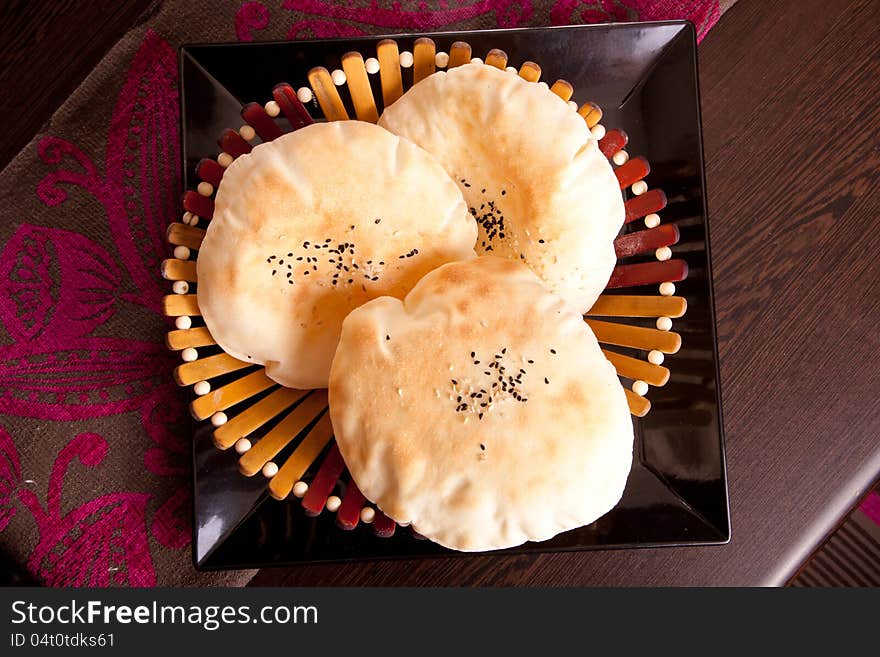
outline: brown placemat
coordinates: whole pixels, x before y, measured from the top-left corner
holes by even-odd
[[[165,319],[160,314],[160,298],[169,290],[158,274],[160,261],[169,255],[164,230],[181,212],[176,48],[183,43],[313,38],[383,33],[675,18],[691,18],[703,37],[732,0],[556,0],[449,0],[390,3],[362,0],[261,2],[168,0],[158,3],[120,40],[45,126],[0,175],[0,372],[0,547],[38,580],[48,585],[121,586],[244,584],[253,571],[198,575],[191,565],[190,427],[183,394],[171,383],[175,357],[164,348]]]

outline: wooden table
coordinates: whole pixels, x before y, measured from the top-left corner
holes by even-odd
[[[716,547],[377,562],[262,570],[254,585],[574,585],[783,584],[880,472],[880,330],[880,195],[876,190],[880,177],[880,4],[875,0],[741,0],[720,22],[700,47],[703,117],[733,531],[730,545]],[[16,37],[2,45],[3,115],[25,118],[0,124],[0,163],[5,164],[53,110],[38,91],[45,82],[66,93],[73,89],[148,2],[140,0],[110,14],[75,3],[12,4],[2,9],[15,19]],[[72,55],[64,77],[55,75],[39,45],[28,42],[37,33],[48,43],[89,44]],[[64,28],[51,26],[66,11]],[[82,32],[68,21],[82,22]]]

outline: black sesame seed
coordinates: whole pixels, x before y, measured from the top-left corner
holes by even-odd
[[[375,224],[379,224],[381,220],[380,218],[376,218],[374,222]]]
[[[481,450],[485,450],[486,448],[487,447],[483,444],[480,444],[480,446]]]
[[[533,364],[534,362],[534,360],[531,360],[531,359],[526,362],[529,364]]]
[[[545,241],[544,239],[539,239],[538,242],[542,244],[546,242]]]
[[[482,420],[484,414],[481,411],[478,416],[478,419],[481,420]]]
[[[544,380],[545,384],[549,384],[549,381],[547,377],[545,377]]]
[[[555,354],[557,353],[555,349],[551,348],[550,351],[550,353]]]
[[[453,379],[451,379],[451,382],[455,385],[459,384],[458,383],[457,380]]]
[[[310,273],[311,272],[307,270],[302,273],[305,275],[309,275]]]
[[[503,196],[506,195],[506,190],[502,189],[501,191],[501,195]]]

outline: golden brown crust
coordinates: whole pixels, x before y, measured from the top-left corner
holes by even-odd
[[[325,387],[343,318],[354,308],[380,295],[404,296],[423,275],[445,262],[472,257],[476,230],[458,190],[436,161],[422,149],[373,125],[354,120],[313,125],[254,148],[251,154],[240,157],[227,169],[217,194],[215,211],[197,259],[199,306],[214,339],[229,353],[248,362],[265,364],[269,377],[291,388]]]
[[[466,262],[447,264],[424,277],[404,300],[377,298],[346,317],[330,377],[330,411],[337,441],[356,484],[389,516],[400,522],[412,522],[416,530],[448,548],[471,551],[504,548],[530,540],[543,540],[568,529],[591,522],[617,504],[625,484],[632,457],[632,426],[624,393],[612,367],[578,313],[546,290],[537,277],[523,265],[494,257],[483,257]]]
[[[419,83],[383,113],[378,124],[413,141],[435,155],[459,185],[480,229],[476,250],[525,263],[543,279],[549,288],[586,313],[606,284],[616,260],[612,242],[624,221],[624,205],[616,178],[582,117],[550,90],[492,66],[471,64],[436,73]]]

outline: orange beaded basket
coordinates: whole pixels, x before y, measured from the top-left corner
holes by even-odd
[[[337,514],[338,525],[351,530],[361,522],[373,523],[377,536],[392,536],[396,524],[370,505],[344,471],[345,466],[333,440],[325,390],[304,391],[285,388],[268,378],[263,367],[238,360],[221,350],[200,318],[195,259],[214,209],[213,197],[226,167],[237,157],[251,151],[254,144],[270,140],[318,120],[358,120],[376,123],[380,113],[371,79],[378,74],[383,108],[397,100],[406,91],[402,69],[412,68],[412,85],[436,71],[475,61],[470,44],[459,41],[451,45],[449,53],[438,52],[431,38],[417,38],[411,52],[401,52],[395,39],[378,41],[375,56],[365,60],[359,51],[343,54],[340,69],[313,68],[308,74],[308,84],[297,89],[285,83],[276,86],[266,104],[250,103],[242,107],[243,126],[225,130],[218,142],[222,150],[216,160],[204,159],[197,164],[198,187],[185,193],[183,221],[169,225],[166,238],[174,247],[174,257],[161,263],[161,276],[172,282],[172,293],[164,298],[164,313],[175,320],[176,329],[167,334],[167,348],[180,353],[183,363],[173,371],[177,385],[191,387],[195,396],[189,407],[197,422],[211,421],[215,446],[223,451],[232,447],[239,455],[239,470],[244,476],[265,475],[269,494],[275,499],[300,498],[307,514],[316,515],[326,509]],[[614,269],[606,290],[585,317],[621,379],[632,415],[642,418],[650,411],[649,386],[665,386],[671,372],[662,366],[664,355],[677,353],[682,338],[671,330],[672,320],[685,314],[686,299],[674,295],[676,283],[688,275],[685,261],[672,258],[670,247],[680,240],[675,224],[662,224],[658,213],[667,205],[663,190],[649,189],[644,179],[651,169],[644,157],[630,157],[625,149],[628,136],[621,130],[607,130],[601,125],[602,111],[594,102],[574,103],[572,84],[560,79],[548,87],[582,116],[611,163],[626,199],[626,222],[631,227],[614,241],[618,260],[653,253],[655,260],[620,264]],[[506,70],[538,85],[542,68],[529,60],[514,69],[504,51],[492,49],[485,56],[485,64]],[[622,290],[658,284],[657,294],[621,294]],[[643,220],[646,229],[631,230],[637,220]],[[344,491],[342,498],[332,494],[338,487]],[[621,347],[638,357],[614,350]],[[657,328],[644,325],[651,319]]]

